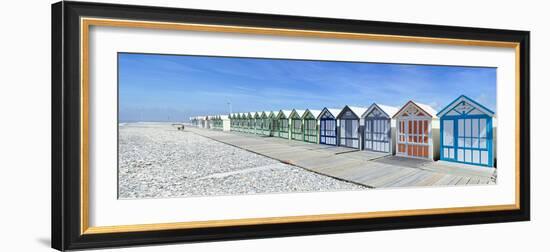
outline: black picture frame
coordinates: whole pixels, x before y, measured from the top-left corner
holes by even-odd
[[[336,19],[202,10],[65,1],[52,4],[52,146],[51,208],[52,216],[52,247],[59,250],[65,250],[166,243],[243,239],[352,232],[490,223],[520,221],[528,221],[530,217],[530,138],[529,31],[522,31],[384,22]],[[166,22],[179,22],[224,25],[359,33],[458,39],[515,42],[519,43],[520,56],[519,77],[520,152],[519,209],[511,210],[407,216],[329,221],[297,222],[278,224],[244,225],[239,226],[97,234],[81,234],[81,196],[80,192],[81,174],[78,168],[81,162],[80,141],[80,76],[80,18],[85,16],[134,20],[146,20]]]

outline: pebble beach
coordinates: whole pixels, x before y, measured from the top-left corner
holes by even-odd
[[[125,123],[119,125],[119,198],[125,199],[184,197],[279,193],[332,191],[345,190],[365,190],[365,187],[308,171],[304,169],[290,165],[235,147],[209,139],[188,131],[179,131],[169,123]]]

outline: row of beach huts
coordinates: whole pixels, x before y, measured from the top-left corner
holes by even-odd
[[[461,95],[437,113],[431,106],[411,101],[399,108],[374,103],[368,107],[345,106],[341,108],[324,108],[320,110],[307,109],[303,110],[295,109],[288,110],[233,113],[227,115],[199,116],[190,118],[191,124],[197,127],[217,130],[241,132],[320,144],[348,147],[363,150],[389,153],[397,156],[430,160],[441,160],[474,165],[493,167],[495,163],[495,136],[496,130],[493,126],[494,112],[467,96]]]

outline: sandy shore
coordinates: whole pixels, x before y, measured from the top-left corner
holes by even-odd
[[[268,158],[185,131],[177,131],[171,124],[153,123],[128,123],[119,125],[119,197],[126,199],[221,195],[236,195],[240,194],[302,192],[346,190],[361,190],[367,188],[318,174]]]

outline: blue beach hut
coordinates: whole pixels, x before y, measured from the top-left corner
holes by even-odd
[[[318,116],[319,124],[320,122],[319,129],[319,137],[320,135],[319,143],[322,144],[333,145],[337,145],[337,123],[336,116],[340,113],[341,109],[327,108],[325,107]]]
[[[439,112],[441,133],[440,146],[441,160],[483,166],[493,167],[493,122],[494,112],[465,95],[461,95]]]

